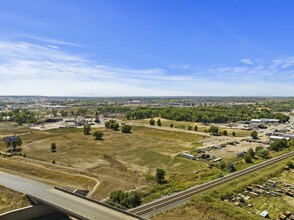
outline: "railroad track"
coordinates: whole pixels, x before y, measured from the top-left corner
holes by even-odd
[[[128,210],[130,212],[139,216],[146,217],[164,210],[166,208],[168,208],[177,204],[181,204],[186,201],[193,196],[197,194],[222,184],[238,178],[242,176],[258,170],[270,165],[274,164],[278,162],[291,157],[294,156],[294,150],[292,152],[279,156],[249,167],[240,171],[235,172],[227,175],[218,179],[199,185],[195,186],[183,191],[174,194],[167,197],[162,198],[150,203],[145,204],[141,206]]]

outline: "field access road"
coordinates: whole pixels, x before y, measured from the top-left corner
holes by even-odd
[[[189,189],[164,197],[153,202],[148,203],[135,208],[129,210],[130,212],[143,217],[147,218],[154,215],[166,210],[167,209],[181,205],[188,201],[191,197],[204,191],[208,190],[225,183],[236,179],[248,174],[266,167],[267,166],[271,165],[286,159],[294,156],[294,151],[291,152],[271,159],[270,159],[242,170],[227,175],[223,177],[203,184],[189,188]]]
[[[57,209],[56,210],[75,217],[81,217],[81,219],[102,220],[132,220],[139,219],[126,214],[96,203],[74,195],[64,192],[55,189],[49,186],[32,180],[17,176],[5,173],[0,171],[0,185],[2,185],[13,190],[27,194],[33,196],[47,204]]]

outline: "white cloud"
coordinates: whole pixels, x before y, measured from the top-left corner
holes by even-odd
[[[182,65],[170,65],[170,68],[173,69],[184,69],[182,70],[190,69],[190,66],[186,64]]]
[[[23,42],[14,42],[0,41],[0,78],[1,82],[0,95],[40,95],[65,96],[72,95],[76,96],[80,95],[91,96],[158,96],[187,95],[294,95],[294,89],[293,85],[294,75],[294,71],[291,70],[293,59],[289,58],[276,59],[267,63],[244,66],[218,67],[193,75],[171,74],[166,70],[162,68],[136,69],[128,68],[122,68],[104,65],[99,65],[83,56],[79,56],[63,51],[61,47],[55,48],[50,45],[45,46]]]
[[[239,61],[245,64],[249,65],[253,64],[253,61],[252,60],[247,58],[248,59],[242,59]]]

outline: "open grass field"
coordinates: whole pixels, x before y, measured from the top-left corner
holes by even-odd
[[[158,118],[154,118],[156,122],[159,119],[161,120],[163,128],[164,127],[170,127],[170,126],[172,123],[174,128],[178,127],[179,130],[188,129],[188,126],[192,126],[192,130],[195,125],[197,125],[198,129],[196,130],[200,132],[205,132],[205,130],[208,130],[210,126],[207,126],[202,123],[195,122],[177,121],[173,120]],[[219,127],[220,129],[220,131],[226,130],[228,132],[228,136],[232,137],[232,133],[235,132],[237,138],[238,137],[245,137],[250,136],[251,131],[237,129],[229,128],[221,128],[225,125],[221,124],[214,124],[214,125]],[[127,122],[134,123],[140,125],[149,125],[149,119],[142,119],[140,120],[127,120]],[[155,127],[157,126],[155,122]],[[185,126],[185,128],[181,127],[184,126]]]
[[[65,186],[71,189],[79,188],[86,189],[92,189],[96,183],[92,179],[82,176],[78,174],[77,175],[65,172],[59,171],[49,166],[45,166],[47,167],[33,165],[23,160],[16,158],[4,158],[0,157],[0,169],[6,172],[15,174],[34,179],[38,181],[41,181],[54,186],[58,186],[63,187]]]
[[[244,220],[260,220],[265,218],[259,216],[260,211],[267,210],[270,214],[270,218],[276,219],[278,214],[286,210],[293,211],[294,207],[293,198],[285,195],[280,197],[262,196],[262,195],[253,199],[249,199],[249,201],[252,205],[252,207],[237,207],[231,202],[222,200],[221,198],[228,198],[233,195],[236,195],[244,190],[246,186],[256,183],[261,184],[269,179],[275,179],[294,184],[293,173],[294,175],[294,170],[284,170],[286,162],[282,162],[277,165],[272,166],[264,169],[223,185],[199,195],[195,196],[190,202],[183,206],[166,211],[166,212],[152,218],[152,220],[160,220],[177,219],[182,220],[189,219],[196,220],[209,219],[220,220],[224,219],[233,220],[237,219]]]
[[[5,212],[20,208],[30,205],[30,204],[27,198],[23,194],[13,191],[2,186],[0,186],[0,213],[5,213]]]
[[[2,138],[7,135],[14,135],[15,133],[17,134],[21,134],[31,132],[30,128],[27,126],[21,126],[13,124],[9,122],[0,122],[0,138]]]
[[[130,190],[146,186],[151,186],[153,182],[146,180],[147,176],[154,175],[156,168],[161,168],[165,169],[167,173],[167,177],[179,183],[185,179],[185,185],[180,187],[186,187],[197,182],[206,180],[216,173],[216,171],[208,172],[208,166],[205,162],[195,161],[177,157],[177,154],[188,151],[197,149],[199,143],[197,142],[205,137],[195,134],[171,131],[166,131],[143,127],[138,127],[134,126],[131,134],[124,134],[119,131],[112,131],[104,128],[94,129],[91,131],[100,130],[104,132],[104,140],[94,140],[93,135],[84,135],[82,129],[57,129],[42,131],[36,131],[22,135],[23,144],[22,147],[22,154],[26,154],[26,158],[19,157],[20,161],[32,160],[50,164],[52,166],[62,166],[77,169],[98,179],[101,183],[93,195],[94,198],[102,199],[108,196],[110,192],[119,189],[126,190]],[[52,153],[50,147],[53,142],[57,144],[57,152]],[[4,143],[0,143],[1,152],[7,149]],[[197,175],[192,175],[193,171],[199,171]],[[58,182],[58,177],[54,178],[54,182]],[[57,163],[55,165],[51,164],[53,160]],[[205,172],[205,178],[201,178]],[[71,185],[70,181],[68,181],[67,185]],[[39,175],[35,173],[31,175]]]

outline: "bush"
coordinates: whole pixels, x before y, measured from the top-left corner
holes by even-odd
[[[244,161],[247,163],[252,163],[252,156],[248,153],[246,153],[244,157]]]
[[[228,162],[227,167],[230,173],[231,172],[232,172],[236,171],[236,167],[235,166],[232,162]]]
[[[105,134],[101,131],[95,131],[93,134],[94,137],[95,135],[95,139],[98,140],[102,140],[102,138],[104,135]]]
[[[283,149],[288,147],[287,140],[283,139],[281,140],[275,140],[275,141],[271,143],[270,148],[275,151],[279,151],[283,150]]]
[[[131,133],[131,126],[130,125],[126,125],[122,127],[122,133]]]
[[[52,143],[51,146],[51,152],[54,152],[52,153],[56,152],[57,148],[56,143]]]
[[[157,181],[159,184],[163,184],[165,181],[165,171],[163,169],[159,168],[157,168],[156,173],[156,177]]]
[[[155,120],[154,119],[150,119],[149,122],[150,125],[154,126],[155,124]]]
[[[255,153],[253,149],[251,148],[247,150],[247,152],[253,159],[255,157]]]
[[[258,139],[258,135],[257,131],[253,130],[251,133],[251,137],[254,139]]]
[[[57,162],[54,160],[53,159],[52,164],[55,164]]]
[[[171,123],[170,126],[172,128],[175,126]]]
[[[225,130],[223,130],[222,133],[225,137],[226,136],[228,135],[228,132]]]
[[[114,203],[118,204],[126,209],[133,208],[137,206],[141,205],[142,201],[140,194],[137,192],[129,192],[131,193],[120,191],[122,190],[116,190],[118,191],[113,191],[110,195],[110,200]]]
[[[208,131],[208,132],[213,134],[214,135],[218,134],[219,128],[215,126],[212,125],[212,127],[211,125]]]
[[[105,127],[109,129],[111,129],[115,131],[118,131],[119,129],[119,123],[116,122],[116,120],[111,120],[113,119],[110,120],[105,123]]]
[[[159,126],[163,125],[161,123],[161,120],[159,118],[157,121],[157,125]]]
[[[220,178],[224,176],[222,172],[219,172],[217,177]]]
[[[83,128],[83,131],[84,135],[89,135],[91,130],[91,125],[85,124]]]
[[[256,153],[258,156],[264,159],[268,159],[269,157],[269,151],[265,148],[258,150]]]
[[[290,169],[294,169],[294,165],[292,161],[288,161],[287,164],[287,165]]]

